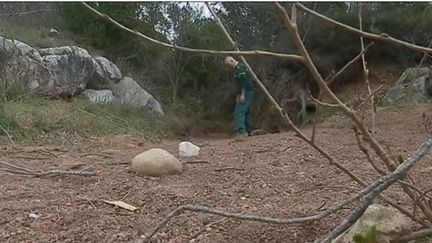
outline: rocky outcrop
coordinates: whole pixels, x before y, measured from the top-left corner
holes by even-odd
[[[368,233],[374,225],[377,231],[377,242],[384,243],[390,243],[391,240],[396,238],[401,235],[408,233],[414,224],[412,220],[398,211],[397,209],[391,207],[387,207],[379,204],[371,204],[357,222],[349,229],[335,240],[334,239],[333,243],[354,243],[354,236],[359,234],[364,235]]]
[[[158,101],[149,93],[139,85],[136,81],[129,77],[125,77],[111,87],[113,94],[116,98],[116,102],[123,104],[129,104],[133,105],[137,107],[146,107],[160,115],[164,115],[162,108]]]
[[[401,76],[397,82],[388,90],[383,99],[384,103],[391,105],[411,104],[420,103],[432,98],[432,71],[430,67],[423,67],[419,68],[410,68],[405,71]]]
[[[99,103],[110,103],[115,102],[148,108],[159,115],[163,115],[164,113],[160,104],[154,97],[131,78],[122,76],[120,69],[113,63],[106,58],[101,56],[93,56],[85,49],[75,46],[69,46],[46,48],[37,50],[22,42],[8,39],[0,37],[0,68],[6,71],[3,78],[0,82],[13,82],[29,89],[30,92],[52,97],[73,97],[82,94],[90,100]]]
[[[84,96],[89,100],[95,103],[104,104],[113,103],[115,102],[115,98],[111,90],[100,90],[86,89],[83,93]]]

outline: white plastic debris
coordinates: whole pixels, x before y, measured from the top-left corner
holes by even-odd
[[[179,145],[179,153],[180,157],[191,157],[198,156],[199,154],[200,149],[199,147],[195,145],[190,142],[184,141],[186,142],[181,142]]]
[[[36,220],[40,218],[42,216],[34,213],[30,213],[28,216],[34,220]]]

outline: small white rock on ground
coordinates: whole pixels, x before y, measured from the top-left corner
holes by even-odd
[[[199,154],[200,148],[192,143],[187,141],[186,141],[179,143],[179,156],[182,157],[191,157],[198,156]]]
[[[133,171],[142,175],[151,176],[158,176],[178,174],[182,172],[182,164],[178,159],[168,152],[162,149],[158,148],[153,148],[135,156],[132,161],[132,171]]]

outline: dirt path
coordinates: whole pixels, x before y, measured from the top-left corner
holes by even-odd
[[[296,217],[314,214],[352,195],[359,187],[291,133],[251,137],[245,141],[233,143],[228,139],[192,140],[203,147],[200,159],[209,163],[186,164],[184,172],[180,175],[158,178],[144,178],[131,173],[127,164],[134,155],[153,147],[161,147],[177,155],[177,141],[166,141],[160,144],[141,144],[137,146],[129,146],[140,142],[132,139],[116,139],[114,147],[109,150],[105,148],[93,149],[92,155],[77,151],[28,152],[1,149],[2,160],[32,168],[82,168],[92,164],[98,176],[84,178],[78,177],[36,178],[0,173],[0,242],[130,242],[155,225],[161,217],[179,205],[194,203],[241,212],[246,211],[274,217]],[[164,242],[310,242],[334,227],[350,211],[346,210],[313,224],[296,226],[277,226],[231,220],[222,221],[191,241],[191,237],[204,229],[206,225],[221,219],[218,217],[188,213],[173,220],[157,237]],[[401,153],[405,155],[417,147],[426,137],[423,127],[422,113],[430,110],[430,104],[402,111],[394,109],[382,112],[377,116],[380,140],[396,154]],[[321,125],[317,135],[318,142],[342,163],[368,182],[378,178],[357,148],[349,122],[334,117]],[[426,189],[432,185],[429,179],[432,172],[432,163],[429,156],[413,173],[419,185]],[[108,205],[103,200],[122,200],[139,208],[134,213]],[[402,204],[407,204],[406,198],[395,187],[389,193]],[[41,216],[36,220],[29,217],[30,212]],[[109,155],[104,157],[99,154]]]

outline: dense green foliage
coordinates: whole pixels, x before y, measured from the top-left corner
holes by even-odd
[[[115,26],[96,16],[79,4],[64,3],[61,8],[67,28],[79,36],[78,42],[104,51],[104,54],[126,69],[138,80],[144,84],[174,113],[180,113],[200,119],[230,120],[233,102],[232,83],[228,72],[223,68],[221,57],[207,56],[171,50],[145,41],[131,34],[120,30]],[[94,7],[125,25],[162,41],[184,46],[219,50],[231,48],[221,30],[209,16],[203,15],[202,9],[195,8],[186,3],[152,3],[91,3]],[[289,53],[295,53],[291,40],[279,16],[275,15],[271,3],[236,3],[226,2],[219,5],[218,14],[241,48],[245,50],[261,49]],[[363,29],[373,33],[386,33],[394,37],[417,44],[427,46],[431,38],[432,7],[426,3],[367,3],[362,5],[363,11]],[[300,33],[314,60],[325,77],[332,71],[336,71],[360,51],[359,38],[315,17],[299,12],[298,19]],[[306,80],[310,78],[300,65],[284,60],[265,57],[250,57],[252,64],[272,92],[282,91],[280,82],[270,81],[268,74],[274,75],[273,79],[278,81],[281,72],[286,72],[295,79]],[[370,65],[388,62],[397,63],[401,69],[417,64],[422,54],[377,42],[366,55]],[[358,27],[358,13],[359,3],[348,2],[336,3],[305,3],[308,7],[353,27]],[[340,76],[344,79],[359,76],[359,65],[352,67],[350,75]],[[268,110],[264,100],[261,96],[256,103],[257,110]]]

